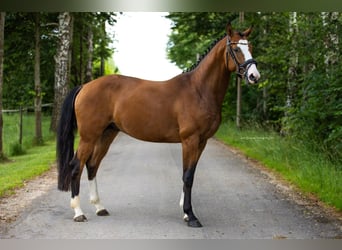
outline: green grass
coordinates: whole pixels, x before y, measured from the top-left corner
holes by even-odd
[[[45,142],[44,146],[38,146],[28,149],[25,155],[11,157],[11,162],[1,163],[0,166],[0,196],[11,194],[13,189],[17,188],[22,186],[25,180],[28,180],[43,173],[51,168],[51,166],[55,161],[56,154],[55,151],[55,142],[51,140],[50,142]]]
[[[257,160],[266,166],[280,173],[286,180],[295,185],[305,192],[313,194],[327,204],[333,206],[342,212],[342,167],[337,163],[330,162],[323,152],[316,152],[303,142],[295,142],[280,136],[274,132],[269,132],[255,128],[251,128],[239,130],[232,124],[223,123],[217,133],[216,137],[226,143],[241,150],[246,155]]]
[[[35,133],[35,121],[34,114],[23,114],[23,134],[22,145],[19,144],[19,130],[20,132],[19,125],[19,116],[18,112],[13,114],[3,114],[3,142],[4,152],[5,156],[9,157],[14,155],[23,154],[25,153],[25,151],[33,146]],[[42,116],[42,131],[44,140],[50,140],[55,136],[49,131],[51,116]],[[21,147],[21,153],[19,148],[19,147]]]
[[[34,146],[34,140],[35,122],[33,114],[26,114],[23,118],[23,138],[22,145],[19,144],[19,114],[6,114],[2,116],[4,121],[3,132],[3,144],[5,156],[9,159],[0,163],[0,197],[11,193],[16,188],[22,186],[25,181],[37,176],[50,169],[51,165],[55,162],[56,156],[54,135],[49,131],[50,121],[50,116],[43,116],[42,121],[43,138],[44,142],[42,146]]]

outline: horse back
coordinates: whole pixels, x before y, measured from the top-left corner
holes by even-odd
[[[163,82],[148,81],[137,78],[120,75],[111,75],[96,79],[84,85],[75,102],[75,110],[80,133],[89,134],[90,126],[87,124],[94,124],[93,130],[101,131],[105,129],[110,123],[114,123],[120,130],[136,138],[144,140],[160,142],[165,141],[176,142],[180,142],[177,115],[177,108],[179,100],[179,91],[176,85],[167,81]]]

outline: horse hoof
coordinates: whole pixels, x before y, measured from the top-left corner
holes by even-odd
[[[200,220],[195,219],[197,220],[188,221],[188,225],[189,227],[198,228],[202,227],[202,224],[198,221]]]
[[[75,222],[86,222],[87,221],[87,217],[86,219],[85,215],[80,215],[76,217],[73,219]]]
[[[97,216],[109,216],[109,212],[105,209],[101,209],[103,210],[100,210],[96,212]]]

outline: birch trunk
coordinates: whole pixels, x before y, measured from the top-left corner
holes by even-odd
[[[59,41],[55,58],[55,84],[54,89],[55,93],[54,98],[54,108],[52,117],[51,128],[52,131],[56,131],[56,130],[60,115],[62,103],[67,94],[69,90],[69,85],[68,87],[70,73],[71,50],[73,23],[71,14],[68,12],[63,12],[59,14]]]
[[[293,94],[293,82],[295,81],[297,68],[298,64],[298,53],[296,49],[297,48],[296,39],[292,39],[292,48],[290,52],[289,65],[288,73],[287,90],[287,97],[286,104],[287,108],[292,106]],[[293,36],[293,34],[298,34],[297,12],[293,12],[290,14],[289,23],[289,30],[291,35]]]
[[[332,65],[338,62],[339,58],[339,53],[338,49],[339,41],[337,31],[337,27],[336,25],[332,27],[331,26],[329,30],[328,28],[327,36],[325,40],[324,45],[327,50],[327,51],[324,55],[324,63],[326,67],[326,71],[327,77],[329,74],[329,70],[331,66]],[[323,23],[323,27],[327,29],[329,25],[338,19],[339,12],[326,13],[328,12],[322,12],[321,14]]]

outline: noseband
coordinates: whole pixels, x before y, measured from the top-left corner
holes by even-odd
[[[248,45],[247,43],[231,42],[228,36],[227,39],[227,47],[226,54],[227,68],[228,66],[228,56],[230,55],[232,58],[236,66],[236,74],[241,78],[245,78],[247,83],[249,83],[247,73],[252,64],[255,64],[257,67],[257,61],[252,58],[248,60],[241,64],[238,61],[235,53],[231,45],[236,44]]]

